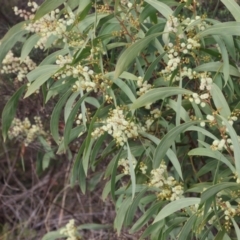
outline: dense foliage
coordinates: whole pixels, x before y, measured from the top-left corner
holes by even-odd
[[[211,17],[211,13],[202,13],[200,3],[194,0],[183,1],[161,0],[108,1],[104,5],[101,1],[79,0],[46,0],[40,7],[34,2],[28,2],[29,11],[14,8],[15,13],[25,20],[12,28],[1,41],[0,50],[1,74],[13,74],[22,85],[6,104],[2,114],[2,130],[4,138],[16,138],[23,142],[25,147],[38,139],[47,151],[42,160],[42,168],[47,168],[52,158],[64,153],[73,154],[69,147],[73,141],[80,141],[72,168],[70,181],[73,186],[78,183],[83,193],[87,190],[88,172],[94,172],[97,166],[107,162],[107,167],[93,176],[95,182],[108,179],[102,195],[103,200],[110,194],[116,209],[115,228],[120,235],[122,227],[128,227],[130,233],[141,232],[142,239],[224,239],[240,239],[239,221],[240,207],[240,144],[239,127],[240,105],[239,101],[240,93],[239,83],[240,73],[238,66],[240,43],[240,6],[233,0],[220,0],[236,20],[229,22],[221,22]],[[51,116],[49,131],[45,129],[40,118],[36,116],[33,123],[28,119],[19,119],[15,117],[17,103],[23,94],[27,97],[38,94],[43,96],[45,106],[51,98],[57,100]],[[66,227],[58,231],[46,234],[45,239],[54,239],[64,236],[69,239],[81,239],[72,220]],[[34,47],[48,52],[47,57],[37,64],[28,56]],[[22,42],[21,57],[16,57],[11,50],[17,42]],[[142,214],[137,220],[135,213]]]

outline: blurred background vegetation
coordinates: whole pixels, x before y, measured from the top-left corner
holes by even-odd
[[[85,195],[81,194],[79,187],[71,188],[68,183],[69,171],[73,160],[73,156],[65,155],[58,156],[50,162],[50,166],[46,169],[42,169],[42,158],[46,150],[37,142],[32,143],[29,147],[25,148],[21,141],[10,141],[4,142],[0,136],[0,240],[23,240],[40,239],[48,231],[57,229],[65,225],[70,219],[74,218],[77,225],[89,223],[94,223],[110,225],[113,221],[115,213],[110,199],[103,203],[101,199],[102,188],[104,184],[99,182],[99,176],[88,182],[90,189]],[[39,116],[44,120],[43,125],[49,130],[49,117],[54,105],[54,101],[45,109],[40,95],[34,95],[33,97],[20,101],[17,113],[17,117],[21,119],[27,117],[32,120],[34,116]],[[26,8],[28,0],[1,0],[0,15],[0,40],[9,28],[21,20],[20,18],[14,15],[13,6],[17,6],[22,9]],[[206,14],[222,21],[230,21],[232,19],[228,12],[218,0],[201,0],[200,5],[201,13]],[[8,99],[19,87],[20,82],[14,81],[14,76],[10,76],[0,75],[0,113]],[[115,235],[111,227],[97,231],[92,230],[82,231],[83,239],[138,239],[138,236],[129,236],[127,232],[123,232],[120,238]],[[33,51],[31,58],[36,61],[40,61],[46,53],[37,51]],[[14,51],[19,57],[20,51],[20,46],[16,46]],[[78,147],[79,143],[75,142],[72,146],[72,150]],[[40,4],[42,0],[36,1]]]

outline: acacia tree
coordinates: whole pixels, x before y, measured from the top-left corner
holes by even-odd
[[[12,67],[19,80],[27,79],[28,83],[24,84],[7,103],[2,114],[2,127],[4,139],[22,134],[26,147],[35,137],[48,138],[42,128],[41,122],[37,117],[34,129],[19,119],[14,119],[17,104],[23,93],[25,98],[35,93],[42,94],[46,104],[52,98],[59,99],[52,113],[50,124],[51,137],[58,146],[57,154],[69,152],[69,144],[76,139],[83,139],[75,157],[70,180],[72,185],[79,184],[82,191],[86,191],[86,182],[89,170],[94,171],[95,167],[107,158],[108,164],[107,168],[102,170],[99,179],[105,178],[109,179],[102,194],[104,200],[109,194],[116,207],[116,215],[114,226],[119,235],[123,226],[129,228],[130,233],[142,231],[141,239],[149,237],[153,239],[240,239],[240,231],[238,225],[240,210],[239,206],[240,170],[240,139],[238,135],[239,109],[239,80],[240,74],[238,66],[240,23],[240,6],[233,0],[221,0],[236,21],[221,22],[199,13],[199,4],[196,0],[181,1],[161,0],[109,1],[104,4],[99,1],[47,0],[40,6],[33,2],[29,2],[29,12],[15,8],[14,12],[26,20],[11,28],[1,41],[0,50],[0,62],[2,62],[2,73],[6,73],[13,62],[14,57],[10,50],[20,40],[23,44],[20,58],[16,58],[19,64],[25,64],[25,69]],[[45,239],[61,237],[80,238],[72,220],[65,228],[45,236]],[[52,51],[48,56],[35,66],[28,57],[33,48]],[[63,112],[64,130],[61,134],[58,126]],[[51,148],[50,141],[44,141],[45,147]],[[134,217],[137,211],[142,214],[136,221]],[[48,157],[54,155],[54,151],[49,149]]]

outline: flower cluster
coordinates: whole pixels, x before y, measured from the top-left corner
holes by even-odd
[[[179,23],[178,18],[174,17],[175,16],[170,16],[166,24],[167,29],[168,31],[176,33],[178,31],[177,28],[179,25]]]
[[[118,166],[124,167],[123,168],[122,172],[126,175],[130,175],[130,170],[129,159],[121,158],[118,163]],[[146,174],[147,166],[142,162],[140,162],[139,167],[140,171],[144,174]],[[135,170],[137,163],[137,162],[135,158],[133,156],[132,161],[133,167]]]
[[[225,147],[226,149],[226,139],[220,139],[222,140],[215,139],[217,140],[214,140],[211,146],[212,151],[213,150],[217,150],[222,151]]]
[[[64,56],[60,55],[57,56],[56,64],[60,66],[61,68],[68,64],[72,63],[73,58],[69,55]]]
[[[12,51],[9,51],[2,62],[2,66],[1,71],[0,69],[1,74],[16,74],[16,79],[19,81],[23,81],[29,71],[33,70],[36,66],[35,62],[34,62],[27,56],[22,62],[21,58],[17,57],[15,57]]]
[[[24,9],[18,9],[18,8],[16,5],[13,9],[16,16],[17,15],[21,17],[22,18],[24,18],[24,20],[30,20],[34,18],[34,14],[37,10],[39,7],[37,3],[33,2],[28,2],[28,7],[31,7],[31,12],[28,11]]]
[[[132,121],[130,119],[126,119],[124,111],[119,107],[115,109],[110,111],[109,116],[106,120],[102,122],[104,125],[95,129],[92,133],[92,137],[96,138],[100,136],[106,132],[111,135],[115,140],[117,145],[123,146],[127,141],[130,138],[136,139],[139,135],[138,133],[139,129],[138,125],[137,125]]]
[[[50,36],[53,36],[57,39],[61,39],[65,42],[67,42],[67,27],[73,24],[75,20],[75,15],[71,12],[67,14],[64,15],[64,17],[60,18],[60,11],[59,9],[55,9],[38,20],[34,21],[33,21],[25,25],[25,29],[30,32],[33,33],[37,33],[40,37],[39,41],[36,43],[35,47],[38,48],[43,49],[45,46]],[[29,2],[28,6],[33,8],[31,10],[32,12],[31,14],[23,10],[19,10],[16,6],[14,10],[16,14],[28,19],[33,19],[34,15],[32,14],[33,13],[35,13],[38,8],[38,7],[37,3],[33,2]]]
[[[183,197],[183,188],[172,176],[168,176],[167,167],[164,162],[160,164],[160,167],[151,171],[151,175],[148,186],[152,186],[155,187],[159,189],[160,189],[160,193],[157,194],[158,198],[164,200],[168,200],[173,201],[179,199]]]
[[[10,129],[8,133],[10,139],[15,138],[16,138],[24,142],[24,145],[27,146],[31,143],[39,136],[47,136],[47,133],[43,130],[43,126],[40,117],[36,116],[34,118],[35,124],[31,124],[31,123],[28,118],[25,118],[22,122],[20,119],[16,118],[13,119],[11,128]]]
[[[209,77],[208,73],[205,72],[201,74],[200,77],[200,85],[199,89],[202,90],[206,89],[207,90],[211,90],[212,83],[213,81],[211,77]]]
[[[187,30],[188,32],[194,30],[195,22],[197,21],[200,22],[196,24],[197,28],[201,31],[205,30],[207,26],[207,23],[203,20],[204,19],[200,17],[202,16],[196,16],[195,19],[186,18],[184,22],[183,23],[189,26],[190,25],[192,24],[193,26],[188,27]]]
[[[76,123],[78,125],[80,125],[82,122],[82,117],[83,119],[82,113],[80,113],[77,118]]]
[[[62,234],[66,236],[67,236],[67,240],[78,240],[82,239],[80,238],[76,228],[75,226],[75,222],[74,219],[71,219],[66,225],[65,227],[60,230],[60,234]]]
[[[206,100],[209,99],[210,96],[209,93],[205,93],[200,95],[198,93],[194,93],[193,92],[192,97],[189,98],[190,103],[191,102],[196,102],[194,103],[199,104],[202,106],[200,107],[205,107],[206,105],[206,103],[202,100]]]
[[[53,75],[54,78],[60,80],[60,79],[64,79],[68,77],[72,77],[77,79],[74,84],[72,88],[73,91],[77,91],[81,90],[89,92],[93,90],[95,92],[97,92],[99,88],[100,89],[105,90],[107,86],[111,85],[110,81],[101,74],[96,73],[91,69],[87,66],[83,66],[79,64],[75,66],[72,66],[68,64],[72,62],[72,58],[69,56],[58,56],[58,58],[56,62],[56,64],[63,68]],[[65,83],[65,81],[62,82]]]
[[[152,88],[152,85],[150,84],[146,81],[143,82],[143,78],[142,77],[138,77],[137,85],[139,89],[138,88],[137,95],[139,96],[143,95]],[[146,109],[150,109],[151,104],[147,104],[145,107]]]

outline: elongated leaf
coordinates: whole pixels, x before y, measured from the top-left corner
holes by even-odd
[[[66,150],[67,148],[67,147],[70,141],[70,135],[73,123],[76,115],[79,110],[80,107],[82,103],[87,95],[85,94],[84,96],[79,99],[73,108],[67,120],[64,130],[64,146]]]
[[[79,181],[79,185],[83,193],[85,193],[86,187],[86,177],[82,166],[81,157],[85,147],[85,143],[86,141],[84,140],[79,149],[73,165],[71,179],[71,186],[74,186],[76,182],[77,178]]]
[[[10,128],[13,118],[14,119],[17,107],[19,100],[26,88],[26,85],[23,85],[22,87],[18,89],[16,93],[9,99],[2,112],[2,133],[4,141],[6,141],[7,136],[9,128]]]
[[[182,120],[186,121],[184,122],[190,121],[189,115],[185,109],[180,105],[180,107],[179,107],[177,102],[173,100],[169,99],[168,103],[169,107],[173,109],[177,114],[178,112]]]
[[[223,72],[223,63],[219,62],[209,62],[211,63],[206,63],[199,66],[194,69],[195,71],[200,72],[204,71],[217,72]],[[240,77],[240,73],[239,70],[234,67],[230,65],[229,68],[229,74],[233,76]]]
[[[221,0],[222,4],[223,3],[233,16],[237,22],[240,22],[240,7],[235,0]]]
[[[152,73],[157,65],[159,64],[160,59],[162,59],[165,53],[163,54],[162,54],[155,59],[148,68],[146,72],[145,73],[143,81],[147,81],[148,80],[152,77]]]
[[[129,197],[125,199],[122,203],[117,213],[117,215],[114,222],[114,228],[118,230],[117,231],[118,235],[119,235],[123,225],[125,217],[126,217],[126,214],[130,205],[132,201],[133,200]]]
[[[199,204],[200,202],[200,198],[181,198],[183,199],[179,199],[168,204],[159,212],[155,219],[153,223],[155,223],[162,220],[163,219],[167,217],[173,213],[180,210],[190,206],[192,205]]]
[[[19,40],[21,40],[22,36],[28,32],[22,27],[27,23],[25,22],[20,22],[11,28],[7,33],[1,40],[0,51],[0,63],[1,63],[3,59],[4,59],[6,55]]]
[[[208,136],[208,137],[213,139],[215,140],[218,138],[210,132],[205,129],[201,127],[196,126],[192,126],[188,128],[187,131],[197,131],[201,133],[206,136]]]
[[[158,168],[167,151],[174,142],[180,133],[181,133],[186,129],[191,126],[199,122],[197,121],[191,121],[193,122],[188,122],[180,125],[170,130],[163,138],[157,147],[154,153],[153,160],[153,164],[154,168]]]
[[[173,13],[173,12],[171,8],[167,5],[163,3],[156,0],[145,0],[145,2],[149,3],[151,5],[158,11],[167,19],[174,14]]]
[[[233,223],[234,228],[237,236],[237,239],[240,239],[240,231],[239,226],[236,222],[232,216],[231,219]]]
[[[224,41],[221,40],[220,37],[216,36],[214,36],[214,38],[216,41],[221,51],[223,63],[223,69],[222,67],[225,83],[226,86],[229,76],[229,70],[230,72],[229,65],[230,67],[229,62],[229,58],[228,54]]]
[[[79,125],[81,126],[78,126],[72,129],[70,135],[69,139],[69,143],[70,143],[86,131],[86,129],[84,125]],[[57,154],[63,154],[65,151],[64,144],[64,140],[63,138],[59,145],[57,152]],[[58,130],[58,126],[56,126],[57,128]]]
[[[157,211],[158,213],[159,208],[162,206],[163,202],[157,202],[157,203],[150,207],[136,222],[132,227],[130,231],[130,233],[133,233],[137,231],[146,224],[148,223],[149,219],[153,217],[154,216]]]
[[[194,225],[197,218],[198,217],[194,214],[193,214],[184,225],[182,229],[178,238],[178,240],[186,240],[190,232],[193,228],[193,224]]]
[[[210,91],[215,105],[219,112],[221,116],[225,117],[226,118],[230,117],[231,113],[229,106],[224,96],[218,86],[214,83],[213,83]]]
[[[66,102],[64,109],[64,122],[66,123],[69,116],[73,107],[73,104],[76,98],[79,96],[79,92],[74,92],[69,98]]]
[[[34,20],[37,20],[44,16],[46,14],[57,8],[59,6],[67,0],[45,0],[43,4],[41,4],[41,5],[37,11],[35,15]]]
[[[135,159],[131,152],[130,148],[127,142],[128,161],[129,161],[130,170],[129,168],[130,172],[131,181],[132,189],[132,199],[134,198],[136,189],[136,179],[135,170],[133,164],[133,163]]]
[[[116,65],[115,74],[114,78],[118,78],[120,76],[123,71],[127,70],[127,69],[132,62],[143,49],[147,47],[150,42],[155,38],[161,35],[163,33],[157,33],[148,36],[143,39],[142,39],[135,43],[124,51],[119,58]]]
[[[102,195],[102,200],[104,201],[107,197],[111,190],[111,180],[107,182],[103,190]],[[115,179],[115,183],[124,176],[124,174],[121,174],[117,175]]]
[[[43,236],[42,240],[56,240],[60,238],[62,238],[66,235],[60,234],[61,229],[60,229],[56,231],[53,231],[49,232]]]
[[[182,180],[183,178],[181,168],[181,166],[178,159],[176,155],[171,148],[169,148],[166,153],[167,156],[172,163],[174,167],[174,168],[181,178]],[[140,132],[141,135],[149,139],[155,143],[157,145],[159,145],[161,141],[161,140],[154,136],[145,132]]]
[[[67,54],[68,52],[69,54],[69,50],[67,49],[62,49],[60,50],[59,50],[55,52],[54,52],[46,57],[39,65],[40,66],[44,66],[44,65],[56,63],[57,57],[57,56],[61,55],[63,56]]]
[[[135,198],[132,203],[128,210],[125,221],[126,225],[127,226],[131,224],[136,213],[136,211],[138,207],[140,201],[145,193],[147,189],[148,188],[144,188]]]
[[[100,230],[102,229],[111,228],[111,225],[103,224],[89,223],[87,224],[83,224],[77,227],[78,230],[86,229],[95,230]]]
[[[48,64],[50,65],[46,65],[40,66],[36,68],[29,73],[27,75],[28,80],[31,82],[38,78],[47,73],[51,73],[54,74],[59,68],[59,66],[51,64],[52,65]]]
[[[196,36],[197,38],[201,38],[208,35],[228,35],[239,36],[240,34],[240,22],[226,22],[222,23],[218,23],[208,28],[207,28],[203,31],[199,32]]]
[[[150,90],[143,95],[130,105],[131,110],[132,109],[136,109],[146,105],[154,102],[160,99],[162,99],[173,95],[182,94],[192,94],[192,92],[188,90],[182,88],[174,87],[161,87],[163,88],[158,88]]]
[[[62,109],[66,102],[68,98],[71,93],[71,91],[68,91],[63,95],[56,105],[52,113],[50,123],[50,129],[52,136],[56,143],[59,143],[59,135],[58,130],[59,120]]]
[[[236,171],[235,167],[231,164],[231,163],[223,154],[218,151],[214,151],[210,149],[204,148],[194,148],[196,149],[192,149],[188,154],[188,155],[193,156],[205,156],[213,158],[218,160],[222,162],[227,165],[232,172],[235,173]]]
[[[234,149],[234,158],[236,169],[237,174],[240,179],[240,144],[238,140],[238,136],[235,130],[234,129],[224,117],[220,116],[221,120],[222,119],[226,126],[229,132],[229,134],[231,138]]]
[[[40,36],[36,34],[33,35],[25,41],[25,42],[22,48],[21,53],[21,61],[23,61],[29,54],[36,44],[40,38]]]
[[[219,183],[215,185],[210,187],[202,193],[201,199],[201,203],[204,203],[205,202],[210,198],[214,196],[219,192],[225,189],[234,188],[240,189],[240,185],[238,183],[230,182],[225,182],[223,183]]]
[[[52,75],[56,72],[59,67],[57,66],[53,67],[52,66],[51,70],[50,70],[37,78],[28,88],[28,89],[24,97],[25,98],[29,96],[38,90],[46,81],[50,79]]]

